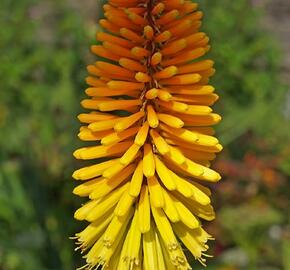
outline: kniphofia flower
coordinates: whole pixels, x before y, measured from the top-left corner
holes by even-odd
[[[73,177],[82,183],[73,190],[75,194],[90,200],[75,212],[75,219],[86,220],[90,224],[81,232],[76,234],[77,243],[84,254],[86,264],[82,269],[154,270],[191,269],[184,252],[185,248],[204,265],[208,248],[207,241],[213,238],[202,228],[201,219],[211,221],[215,216],[210,199],[211,191],[202,184],[209,182],[216,182],[220,180],[220,175],[210,168],[210,163],[222,147],[214,136],[213,126],[221,120],[220,116],[214,113],[210,107],[218,98],[209,82],[209,78],[214,74],[213,61],[199,58],[204,56],[210,49],[208,36],[200,30],[203,13],[197,10],[198,4],[182,0],[110,0],[103,6],[105,18],[99,22],[105,31],[97,33],[98,44],[91,47],[92,52],[100,58],[95,63],[87,67],[89,75],[86,79],[89,86],[85,91],[88,97],[81,102],[83,108],[88,111],[79,115],[79,119],[82,124],[79,134],[81,140],[89,142],[87,147],[81,148],[74,152],[75,159],[92,160],[91,164],[74,172]]]

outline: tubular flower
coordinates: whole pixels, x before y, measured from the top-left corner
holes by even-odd
[[[85,91],[88,97],[81,102],[82,107],[89,111],[79,115],[79,119],[82,124],[78,135],[81,140],[91,142],[89,146],[74,151],[75,158],[83,160],[92,160],[91,164],[74,172],[73,178],[82,182],[72,191],[77,195],[90,200],[75,212],[75,219],[89,222],[88,226],[76,236],[78,247],[85,255],[86,265],[80,269],[156,270],[191,269],[184,252],[185,247],[200,263],[205,264],[207,241],[213,238],[202,228],[201,219],[211,221],[215,216],[210,199],[211,192],[203,183],[220,181],[220,175],[210,168],[210,163],[222,149],[212,127],[220,121],[221,117],[213,112],[210,107],[218,98],[212,86],[208,85],[209,79],[215,72],[212,61],[199,59],[209,51],[209,39],[205,33],[199,31],[203,13],[197,10],[198,4],[182,0],[110,0],[103,6],[105,18],[99,22],[105,31],[97,33],[98,44],[91,47],[92,52],[99,57],[98,61],[87,67],[89,75],[85,80],[89,86]]]

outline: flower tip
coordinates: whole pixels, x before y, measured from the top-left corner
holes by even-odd
[[[91,193],[90,193],[88,197],[89,197],[90,200],[92,200],[96,199],[95,196],[94,192],[93,192]]]
[[[103,137],[105,138],[101,139],[100,143],[102,144],[100,145],[107,146],[111,144],[108,138],[107,137]]]
[[[223,150],[223,146],[221,144],[217,144],[216,147],[219,153],[220,152]]]
[[[148,169],[144,169],[143,174],[144,172],[144,175],[146,178],[150,178],[154,176],[155,174],[155,168],[154,170],[152,169],[153,170],[146,168]]]
[[[80,210],[79,208],[76,212],[75,210],[74,217],[75,219],[80,221],[84,220],[84,216]]]
[[[210,171],[206,170],[203,176],[202,174],[201,177],[211,182],[215,183],[220,181],[221,179],[221,175],[215,171],[211,170]]]
[[[78,190],[79,191],[78,187],[75,187],[72,192],[73,194],[78,195],[79,195],[79,194]]]
[[[204,197],[200,197],[198,201],[201,205],[206,206],[211,204],[211,202],[210,197],[206,196],[202,196]]]
[[[85,99],[80,102],[80,103],[83,108],[88,108],[86,107],[90,106],[91,100],[87,99]]]
[[[74,180],[79,180],[80,178],[79,179],[79,175],[78,171],[76,171],[72,174],[72,178],[76,179]]]
[[[96,131],[95,128],[96,124],[95,126],[95,123],[92,123],[88,125],[88,129],[92,131]]]
[[[218,172],[216,177],[217,181],[220,181],[222,177],[221,176]]]
[[[121,27],[123,28],[120,28],[120,34],[123,35],[127,32],[127,29],[125,27]]]
[[[203,77],[199,74],[195,74],[192,76],[195,76],[197,82],[199,82],[202,78]]]
[[[77,117],[77,118],[80,122],[82,118],[82,114],[78,114]]]
[[[104,4],[103,7],[104,11],[109,11],[111,7],[109,4]]]
[[[216,94],[213,94],[213,96],[214,104],[219,98],[220,97]]]
[[[221,116],[217,114],[213,114],[212,116],[215,124],[218,124],[222,119],[222,117]],[[221,148],[222,150],[222,146],[220,146]]]
[[[117,124],[113,127],[116,132],[120,132],[124,130],[122,126]]]
[[[73,152],[73,156],[77,159],[81,159],[81,152],[79,148],[78,150],[76,150]]]
[[[178,17],[180,13],[177,9],[176,9],[172,11],[172,15],[175,17]]]
[[[215,220],[216,216],[214,212],[210,217],[207,218],[207,221],[211,221]]]
[[[135,79],[139,82],[145,83],[150,81],[151,79],[148,75],[142,72],[138,72],[137,74],[136,72]]]
[[[154,88],[149,90],[148,90],[145,96],[147,100],[148,99],[155,99],[158,95],[158,89]]]

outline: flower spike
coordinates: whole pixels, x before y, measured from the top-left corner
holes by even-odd
[[[96,34],[98,45],[91,46],[91,51],[99,57],[95,63],[86,67],[89,75],[86,79],[88,87],[85,91],[88,97],[80,103],[86,111],[77,116],[82,125],[78,135],[82,141],[91,141],[90,145],[77,149],[74,153],[74,158],[82,160],[92,160],[91,164],[77,170],[73,174],[73,178],[81,182],[72,192],[81,197],[87,197],[89,201],[75,212],[75,219],[90,223],[81,232],[76,234],[74,238],[86,261],[85,265],[78,269],[91,270],[96,269],[129,270],[192,270],[184,253],[184,246],[203,266],[210,255],[206,254],[208,249],[207,240],[214,240],[202,227],[202,219],[209,221],[216,217],[210,199],[211,191],[202,184],[209,182],[214,183],[220,180],[220,175],[210,168],[210,163],[222,149],[212,127],[220,121],[221,117],[209,108],[219,99],[214,88],[208,84],[210,77],[215,74],[214,63],[211,59],[198,59],[210,51],[209,38],[200,30],[203,13],[198,10],[198,4],[185,0],[108,0],[104,7],[104,18],[98,21],[103,30]]]

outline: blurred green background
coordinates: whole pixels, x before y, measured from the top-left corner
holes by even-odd
[[[76,116],[81,110],[79,102],[83,96],[85,71],[85,66],[93,59],[88,49],[93,42],[97,19],[101,12],[98,8],[98,0],[79,1],[75,0],[0,0],[0,9],[0,270],[70,270],[80,265],[80,254],[74,252],[74,243],[68,239],[84,225],[73,220],[73,213],[82,201],[71,194],[74,184],[70,174],[79,165],[73,160],[71,153],[79,143],[76,136],[78,127]],[[290,13],[289,1],[201,0],[201,5],[205,13],[204,29],[211,36],[213,49],[211,55],[216,62],[217,74],[213,82],[221,96],[216,110],[223,115],[223,121],[217,129],[226,149],[214,165],[223,174],[223,181],[214,187],[214,203],[217,209],[217,221],[206,225],[217,239],[211,250],[216,258],[210,260],[208,269],[231,270],[258,269],[269,270],[290,270],[290,217],[289,213],[290,163],[290,115],[289,78],[282,68],[286,57],[274,27],[270,31],[267,11],[260,7],[262,2],[282,5],[288,17]],[[274,11],[271,17],[281,21],[282,14]],[[198,264],[194,263],[194,269],[202,269]]]

